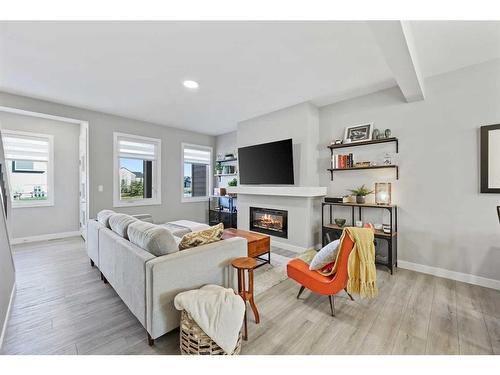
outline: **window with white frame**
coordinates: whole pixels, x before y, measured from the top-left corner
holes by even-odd
[[[1,130],[5,158],[7,166],[9,184],[10,188],[10,196],[12,203],[12,207],[25,207],[50,206],[54,204],[53,173],[53,135],[42,134],[9,130]]]
[[[210,171],[212,156],[212,148],[210,147],[182,143],[182,168],[183,172],[182,187],[182,202],[197,201],[201,201],[206,199],[210,193],[211,186]]]
[[[114,206],[147,205],[161,204],[161,140],[158,139],[114,132]]]

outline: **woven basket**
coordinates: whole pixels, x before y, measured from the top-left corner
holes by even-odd
[[[182,355],[229,355],[221,348],[205,333],[184,309],[181,314],[180,335],[180,349]],[[230,355],[238,355],[241,351],[242,335],[240,331],[236,346],[234,350]]]

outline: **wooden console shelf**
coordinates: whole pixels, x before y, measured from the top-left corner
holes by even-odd
[[[383,262],[377,253],[376,264],[385,266],[393,273],[395,267],[397,267],[397,242],[398,238],[397,223],[397,205],[380,205],[368,203],[363,204],[351,203],[322,202],[322,242],[323,246],[332,241],[336,238],[340,238],[343,230],[347,224],[343,227],[337,226],[334,222],[333,206],[351,207],[351,222],[350,226],[354,226],[356,218],[355,212],[357,207],[358,213],[358,220],[362,220],[362,208],[375,209],[383,209],[389,212],[390,220],[390,233],[385,233],[381,230],[374,230],[376,240],[383,240],[387,242],[387,260]],[[327,211],[328,218],[325,217],[325,207]]]
[[[375,237],[379,237],[388,238],[393,237],[397,235],[397,232],[389,233],[385,233],[381,230],[375,230],[374,228],[375,236]],[[339,230],[343,230],[345,228],[345,224],[343,227],[341,227],[335,224],[324,224],[324,227],[327,228]]]

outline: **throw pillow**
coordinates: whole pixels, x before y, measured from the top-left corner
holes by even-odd
[[[112,231],[113,231],[122,237],[128,239],[127,231],[130,224],[139,220],[129,215],[120,213],[116,213],[109,217],[109,225]]]
[[[178,247],[173,235],[164,227],[150,223],[138,220],[128,225],[127,233],[129,241],[156,256],[160,256],[176,252],[178,251]]]
[[[339,245],[341,240],[335,240],[325,246],[315,255],[310,264],[309,269],[312,270],[319,270],[331,263],[335,262]]]
[[[110,228],[109,223],[109,219],[111,215],[115,214],[115,212],[111,210],[106,210],[101,210],[97,215],[97,221],[103,225],[108,228]]]
[[[183,236],[181,241],[179,244],[179,250],[182,250],[203,245],[219,241],[222,237],[224,228],[223,222],[213,226],[208,229],[200,231],[188,233]]]

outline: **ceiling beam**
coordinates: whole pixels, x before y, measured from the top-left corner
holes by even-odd
[[[402,21],[369,21],[368,23],[375,38],[384,56],[389,67],[393,73],[395,79],[407,102],[419,101],[424,99],[424,82],[418,66],[415,47],[409,23]]]

